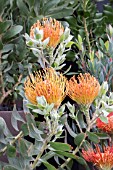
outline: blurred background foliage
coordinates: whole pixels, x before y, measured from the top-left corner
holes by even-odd
[[[109,83],[109,90],[113,90],[112,83],[112,78],[113,70],[112,70],[110,65],[112,65],[112,33],[109,33],[110,29],[109,27],[109,32],[107,28],[109,24],[113,25],[112,19],[113,15],[113,6],[112,8],[113,2],[111,1],[96,1],[85,0],[81,1],[77,1],[79,2],[75,5],[75,9],[73,15],[65,17],[65,20],[68,22],[71,29],[72,33],[74,36],[75,45],[73,45],[72,50],[67,53],[67,60],[71,60],[76,63],[78,71],[79,72],[89,72],[99,79],[100,85],[103,81],[107,80]],[[99,7],[99,3],[101,3],[101,10]]]

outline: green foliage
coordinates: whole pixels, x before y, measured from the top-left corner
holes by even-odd
[[[99,143],[99,139],[97,135],[92,132],[87,132],[88,137],[91,141],[95,143]]]
[[[113,73],[112,67],[111,69],[112,62],[111,57],[112,59],[112,41],[110,37],[112,37],[112,35],[111,34],[107,42],[107,33],[109,36],[108,30],[108,28],[106,32],[106,27],[109,24],[113,25],[112,19],[113,11],[111,4],[104,5],[103,13],[98,12],[96,6],[96,4],[92,1],[88,0],[84,0],[82,1],[78,1],[78,2],[75,6],[75,10],[73,15],[71,16],[65,17],[66,21],[68,22],[75,39],[75,45],[73,48],[74,53],[71,52],[71,57],[70,55],[70,51],[67,55],[68,60],[76,60],[79,68],[78,73],[80,69],[84,72],[89,72],[95,76],[99,80],[100,84],[104,81],[108,81],[109,86],[110,90],[112,90],[112,86],[111,82]],[[92,61],[91,57],[93,57],[95,61]]]
[[[20,121],[24,123],[26,121],[20,116],[21,115],[17,112],[16,107],[15,105],[14,108],[12,112],[11,121],[13,128],[17,131],[19,131],[18,126],[18,122],[16,121]]]
[[[85,137],[85,134],[84,133],[80,133],[75,137],[74,141],[77,146],[80,146]]]
[[[47,162],[43,162],[43,163],[47,168],[49,170],[56,170],[56,168],[52,165]]]
[[[50,145],[53,149],[63,151],[70,151],[71,150],[71,146],[70,146],[67,144],[62,143],[58,142],[50,142]]]
[[[14,146],[8,145],[7,148],[7,156],[10,157],[15,157],[16,155],[16,148]]]
[[[24,31],[29,33],[29,30],[32,24],[33,25],[38,19],[42,19],[44,17],[50,17],[60,19],[62,18],[70,15],[73,14],[73,7],[75,3],[74,0],[71,1],[67,0],[66,1],[62,0],[56,0],[58,1],[52,0],[38,0],[40,1],[35,0],[31,1],[32,0],[23,0],[25,1],[19,0],[13,0],[11,3],[9,0],[6,2],[8,2],[5,10],[7,11],[7,14],[2,17],[6,17],[14,19],[13,20],[16,24],[18,23],[24,26]]]
[[[83,158],[82,158],[78,156],[76,156],[71,153],[66,152],[62,151],[57,151],[55,152],[59,155],[67,156],[66,157],[74,159],[81,164],[86,166],[86,163]]]
[[[86,32],[85,28],[85,24],[87,24],[87,28],[89,33],[89,38],[93,41],[98,37],[95,37],[94,39],[93,35],[98,36],[102,35],[101,32],[104,31],[105,26],[104,28],[103,26],[105,23],[103,14],[99,13],[98,12],[96,8],[96,6],[93,1],[88,0],[90,1],[86,0],[88,1],[79,1],[79,3],[77,3],[75,7],[75,11],[73,16],[70,16],[66,17],[66,21],[68,22],[75,37],[76,39],[79,33],[83,38],[85,38],[86,35],[85,30]],[[86,40],[84,39],[87,42],[87,38]],[[95,42],[91,42],[93,43]]]
[[[1,39],[0,37],[1,43],[1,48],[0,67],[0,75],[1,73],[0,82],[1,82],[0,87],[1,90],[0,97],[1,98],[0,103],[2,103],[7,96],[13,92],[14,95],[13,96],[18,93],[17,85],[20,84],[21,84],[22,74],[24,73],[19,67],[21,61],[23,60],[22,64],[23,63],[24,65],[25,59],[25,55],[27,50],[26,50],[22,36],[20,34],[23,28],[23,26],[19,25],[14,26],[12,23],[12,21],[8,20],[2,21],[1,19],[0,26],[1,31],[0,29]],[[18,50],[20,50],[21,48],[22,52]],[[4,90],[4,95],[3,93]]]
[[[78,54],[75,57],[79,59],[77,62],[79,66],[80,70],[81,68],[83,72],[89,72],[93,75],[98,79],[100,84],[104,83],[103,82],[103,81],[107,81],[109,86],[109,91],[112,91],[112,74],[113,76],[112,61],[113,53],[112,49],[113,41],[112,42],[113,32],[112,34],[113,29],[111,25],[107,26],[105,35],[107,35],[105,41],[101,38],[96,42],[96,45],[94,49],[93,46],[91,46],[91,51],[89,52],[87,52],[87,48],[84,45],[84,41],[80,35],[78,35],[78,38],[75,43],[79,50]],[[81,40],[81,44],[80,42]]]

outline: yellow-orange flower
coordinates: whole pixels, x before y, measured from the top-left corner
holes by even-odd
[[[48,46],[51,47],[56,47],[58,44],[60,40],[60,38],[64,31],[64,29],[60,22],[55,19],[49,18],[50,19],[46,18],[43,18],[42,21],[39,21],[38,19],[37,23],[36,23],[31,27],[30,32],[30,37],[33,38],[34,36],[34,29],[37,28],[40,30],[43,30],[43,39],[42,41],[48,38],[48,37],[50,38],[49,41]]]
[[[100,169],[98,170],[111,170],[112,167],[113,169],[113,146],[108,146],[103,148],[103,151],[100,149],[98,145],[97,144],[95,149],[90,148],[86,151],[87,150],[82,150],[82,154],[85,160],[89,162],[91,162],[98,168]]]
[[[67,83],[67,79],[61,74],[57,73],[53,68],[46,68],[48,69],[44,69],[41,73],[41,71],[35,73],[35,75],[30,75],[30,77],[28,77],[25,83],[25,94],[27,98],[31,103],[36,104],[37,104],[36,97],[39,96],[44,96],[49,104],[54,103],[54,107],[57,108],[59,107],[62,101],[65,97],[67,93],[67,89],[66,87]]]
[[[96,79],[96,78],[92,76],[88,73],[84,73],[86,74],[81,74],[79,75],[77,81],[74,76],[69,80],[69,89],[68,94],[72,100],[76,101],[78,104],[85,105],[90,105],[97,96],[99,92],[100,87],[99,83]]]
[[[97,127],[105,132],[110,133],[108,134],[113,134],[113,112],[110,112],[107,117],[108,119],[108,123],[105,123],[100,120],[100,118],[97,118],[96,123]]]

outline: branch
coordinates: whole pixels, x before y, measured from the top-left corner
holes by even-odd
[[[3,96],[5,93],[4,85],[3,76],[1,68],[0,69],[0,80],[1,92]],[[2,63],[2,54],[0,50],[0,67]],[[0,15],[0,22],[2,22],[2,17]],[[2,35],[0,35],[0,41],[2,41]]]
[[[6,92],[4,90],[4,92],[1,98],[0,99],[0,104],[2,104],[2,103],[7,96],[13,92],[18,85],[19,85],[22,78],[22,75],[20,75],[18,79],[18,82],[14,85],[12,89],[11,89]]]
[[[85,30],[86,36],[86,40],[88,44],[88,50],[90,54],[91,52],[91,46],[89,38],[89,34],[86,21],[86,18],[83,17],[84,28]]]
[[[89,107],[88,109],[86,109],[85,113],[84,111],[85,114],[87,125],[90,126],[91,122],[89,111]]]
[[[13,145],[19,138],[23,136],[23,132],[21,130],[20,132],[10,143],[10,145]],[[4,153],[7,149],[7,146],[5,147],[4,148],[0,150],[0,155]]]
[[[83,139],[78,148],[78,145],[74,151],[73,150],[73,155],[74,155],[78,152],[82,145],[87,136],[87,132],[88,130],[89,132],[92,127],[94,123],[90,118],[89,113],[89,112],[87,109],[85,113],[86,119],[88,126],[87,128]],[[70,162],[72,158],[69,158],[59,167],[63,168]],[[94,116],[92,119],[94,120]]]
[[[89,34],[87,26],[86,18],[84,16],[83,18],[83,22],[86,36],[86,40],[88,44],[88,50],[90,54],[91,52],[91,46],[89,38]],[[87,0],[84,0],[84,6],[83,4],[84,12],[86,12],[86,10]]]
[[[80,131],[81,134],[83,132],[81,127],[77,119],[75,120]]]
[[[37,164],[41,157],[46,148],[47,148],[48,142],[50,142],[50,141],[53,135],[54,136],[55,135],[54,132],[50,134],[51,135],[47,137],[44,141],[39,153],[35,159],[31,167],[32,167],[33,170],[37,165]]]
[[[34,169],[36,166],[39,160],[46,148],[48,143],[48,140],[46,138],[43,145],[41,148],[39,153],[34,161],[32,165],[32,169]]]
[[[53,121],[52,125],[51,123],[52,128],[52,132],[51,129],[48,136],[44,141],[43,144],[39,152],[32,165],[31,166],[32,170],[33,169],[37,166],[37,164],[45,150],[46,148],[47,150],[48,144],[51,140],[52,137],[55,136],[56,132],[57,124],[57,120],[55,121]]]
[[[78,152],[82,145],[84,141],[87,136],[87,134],[85,133],[84,137],[82,141],[79,146],[78,148],[78,145],[74,151],[73,150],[73,155],[74,155]],[[60,168],[64,168],[71,160],[73,158],[68,158],[60,167]],[[88,127],[86,132],[88,131],[90,131],[90,127]],[[58,170],[59,170],[59,169],[58,168]]]
[[[1,93],[0,100],[0,104],[2,104],[2,103],[7,96],[11,93],[13,92],[20,82],[22,78],[22,75],[19,76],[18,81],[13,87],[11,90],[5,91],[4,82],[3,76],[2,69],[0,69],[0,79]],[[2,63],[2,54],[0,50],[0,67]],[[2,39],[2,33],[0,36],[0,42]],[[2,22],[2,18],[0,15],[0,22]]]

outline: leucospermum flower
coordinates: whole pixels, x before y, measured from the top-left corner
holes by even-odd
[[[109,134],[113,134],[113,112],[109,113],[107,117],[108,119],[108,123],[105,123],[100,120],[100,118],[97,118],[96,123],[97,127],[103,131],[109,133]]]
[[[35,28],[39,28],[38,29],[43,31],[43,37],[42,41],[43,41],[49,37],[49,41],[48,46],[51,47],[56,47],[58,44],[60,40],[60,38],[64,31],[64,29],[60,22],[55,19],[49,18],[50,19],[46,18],[43,18],[42,21],[39,21],[38,19],[37,23],[33,24],[33,25],[30,30],[30,37],[33,38],[34,38],[34,34]]]
[[[101,150],[98,145],[97,145],[95,149],[90,148],[86,151],[87,150],[82,150],[82,154],[85,160],[89,162],[91,162],[100,170],[111,170],[111,169],[113,166],[113,146],[108,146],[103,148],[103,151],[101,151]]]
[[[74,76],[69,80],[69,89],[68,94],[71,99],[75,101],[79,104],[84,105],[90,105],[97,96],[99,92],[100,87],[99,83],[96,79],[96,78],[92,76],[88,73],[84,73],[86,74],[80,74],[77,79],[77,81]]]
[[[44,69],[41,73],[41,71],[36,72],[35,75],[31,74],[29,78],[28,76],[27,79],[25,83],[25,94],[27,98],[31,103],[36,104],[37,104],[36,97],[39,96],[44,96],[49,104],[54,103],[54,107],[57,108],[59,107],[62,101],[65,97],[67,93],[67,87],[66,89],[67,80],[63,75],[58,73],[52,68],[46,68],[48,69]]]

